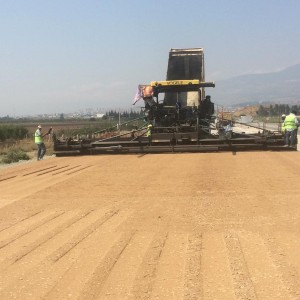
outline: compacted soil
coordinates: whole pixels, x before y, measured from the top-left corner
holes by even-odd
[[[300,299],[300,152],[229,152],[223,153],[133,155],[113,155],[52,158],[20,165],[0,170],[0,299],[196,299]]]

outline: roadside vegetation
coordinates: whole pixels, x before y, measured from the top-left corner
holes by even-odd
[[[300,113],[300,105],[291,105],[291,106],[287,104],[278,104],[272,105],[273,104],[266,106],[261,105],[259,106],[257,111],[257,115],[261,117],[277,117],[282,115],[283,114],[287,115],[288,114],[293,110],[299,113]]]
[[[8,164],[16,162],[23,160],[28,160],[34,157],[36,149],[33,137],[33,133],[30,133],[28,129],[24,125],[8,124],[0,124],[0,163],[4,164]],[[47,155],[53,154],[52,145],[51,141],[45,141],[47,149]]]
[[[2,159],[2,163],[8,164],[20,161],[21,160],[29,160],[30,158],[30,157],[23,149],[19,148],[14,148],[16,149],[10,149],[7,153]]]
[[[17,140],[25,138],[28,134],[28,129],[21,125],[5,124],[0,124],[0,141],[3,142],[7,140]]]
[[[144,123],[143,120],[138,120],[139,118],[143,119],[144,113],[141,111],[128,111],[120,112],[116,110],[110,110],[101,118],[97,118],[93,116],[87,117],[66,117],[62,114],[58,119],[49,119],[43,118],[39,119],[21,118],[16,119],[8,116],[0,118],[0,126],[22,126],[28,130],[28,136],[32,136],[38,124],[42,125],[45,132],[48,128],[52,127],[57,137],[64,136],[68,137],[78,135],[89,135],[103,131],[114,131],[118,125],[116,124],[123,124],[121,130],[130,130],[140,126]],[[137,120],[133,122],[132,120]]]
[[[20,161],[21,160],[28,160],[31,158],[30,154],[32,153],[33,149],[33,145],[30,145],[26,139],[20,140],[15,140],[10,138],[9,140],[0,143],[0,162],[3,163],[7,164]]]
[[[0,142],[0,163],[4,164],[8,164],[24,160],[29,160],[35,158],[36,154],[37,148],[32,137],[27,138],[20,140],[14,140],[10,139],[5,142]],[[52,141],[47,140],[43,142],[45,142],[46,148],[46,155],[53,155],[53,150]]]
[[[267,104],[263,105],[249,105],[242,107],[240,107],[232,111],[231,116],[236,120],[242,116],[253,116],[253,122],[274,123],[282,123],[282,114],[288,115],[292,110],[296,111],[298,116],[300,115],[300,105],[277,104]]]

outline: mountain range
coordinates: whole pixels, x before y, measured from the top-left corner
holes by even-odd
[[[226,106],[244,105],[247,104],[280,103],[293,104],[300,103],[300,64],[297,64],[278,72],[255,74],[250,74],[239,76],[216,82],[216,87],[213,89],[206,89],[206,94],[211,94],[213,102],[219,105]]]

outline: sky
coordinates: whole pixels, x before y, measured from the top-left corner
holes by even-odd
[[[300,62],[300,0],[192,0],[188,1],[176,0],[43,0],[0,0],[1,7],[0,14],[0,116],[27,116],[25,115],[83,112],[89,109],[104,111],[108,109],[130,109],[138,85],[166,78],[168,55],[170,48],[204,48],[206,81],[216,81],[226,79],[245,74],[276,72]]]

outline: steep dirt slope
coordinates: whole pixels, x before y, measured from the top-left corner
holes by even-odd
[[[300,197],[300,157],[298,153],[250,152],[246,153],[172,154],[53,158],[0,171],[0,299],[265,299],[300,299]]]

